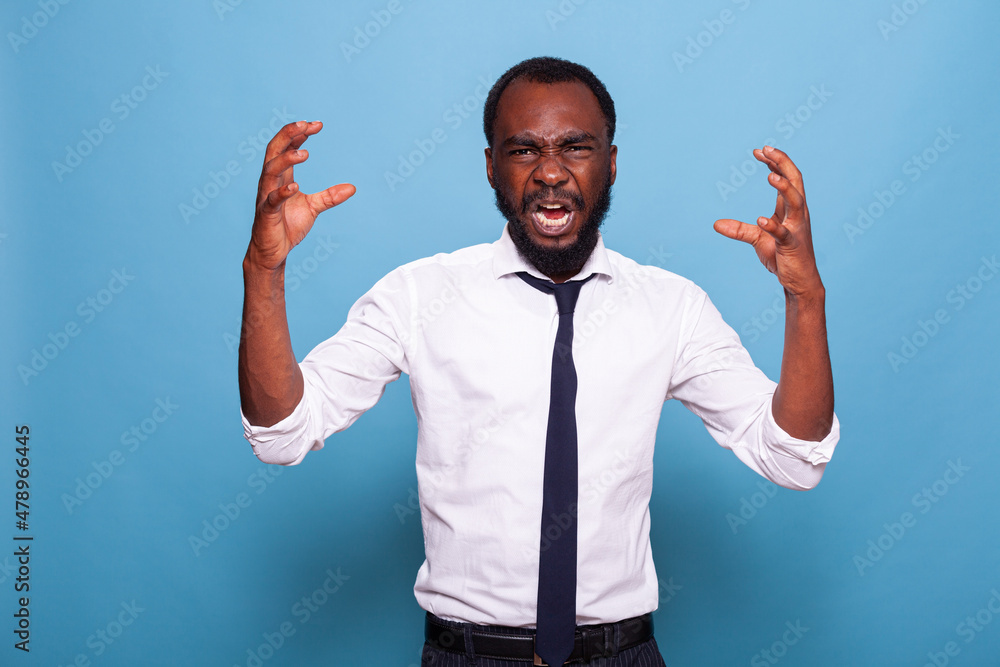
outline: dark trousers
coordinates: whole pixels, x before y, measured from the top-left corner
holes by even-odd
[[[528,667],[533,663],[529,662],[475,656],[469,641],[465,653],[458,653],[434,647],[425,642],[422,654],[421,667]],[[615,648],[616,655],[609,658],[595,657],[588,663],[588,667],[666,667],[654,638],[652,636],[648,641],[620,652]],[[483,630],[494,629],[511,634],[533,635],[534,630],[527,628],[501,628],[494,626],[477,626]],[[470,624],[448,621],[431,615],[438,623],[461,629],[476,627]],[[575,666],[583,663],[570,663]]]

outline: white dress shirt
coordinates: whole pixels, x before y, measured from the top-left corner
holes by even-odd
[[[558,321],[555,298],[523,282],[515,273],[521,271],[544,277],[521,259],[505,228],[500,240],[418,260],[393,270],[357,301],[340,331],[310,352],[300,365],[305,383],[304,396],[291,415],[269,428],[253,426],[243,417],[244,431],[260,461],[294,466],[332,434],[347,428],[382,397],[385,385],[407,372],[418,423],[416,466],[426,559],[417,574],[414,592],[420,607],[448,620],[521,627],[535,625],[544,460],[552,356]],[[655,267],[643,266],[605,247],[601,240],[576,279],[598,274],[583,285],[574,316],[573,355],[579,382],[577,400],[579,480],[577,624],[611,623],[657,609],[658,591],[649,538],[654,442],[663,401],[675,397],[702,419],[712,437],[755,471],[779,485],[799,490],[817,484],[839,438],[839,421],[820,443],[791,438],[772,420],[771,401],[775,386],[759,369],[703,291],[687,279]]]

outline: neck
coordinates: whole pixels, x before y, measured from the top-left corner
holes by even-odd
[[[596,226],[590,230],[584,229],[573,244],[556,249],[548,250],[536,246],[524,230],[520,222],[514,219],[508,223],[507,229],[514,246],[522,259],[557,284],[565,282],[577,274],[587,262],[598,244],[599,232]]]
[[[582,265],[574,270],[555,273],[548,273],[542,272],[554,283],[559,284],[567,281],[577,274],[582,267]]]

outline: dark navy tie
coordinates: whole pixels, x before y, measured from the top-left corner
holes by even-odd
[[[546,437],[537,606],[536,653],[547,665],[562,665],[573,651],[576,620],[578,462],[575,406],[577,389],[577,378],[572,356],[573,314],[582,284],[591,278],[557,284],[520,272],[518,276],[533,287],[555,295],[559,317],[552,362],[550,401]]]

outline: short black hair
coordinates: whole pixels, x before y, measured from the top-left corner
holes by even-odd
[[[488,145],[492,147],[493,135],[496,119],[498,102],[505,89],[515,80],[523,79],[533,82],[548,84],[578,81],[586,85],[595,95],[606,121],[608,144],[613,142],[615,132],[616,118],[614,102],[603,83],[585,66],[556,57],[536,57],[521,62],[507,70],[495,83],[488,94],[484,107],[483,129]]]

